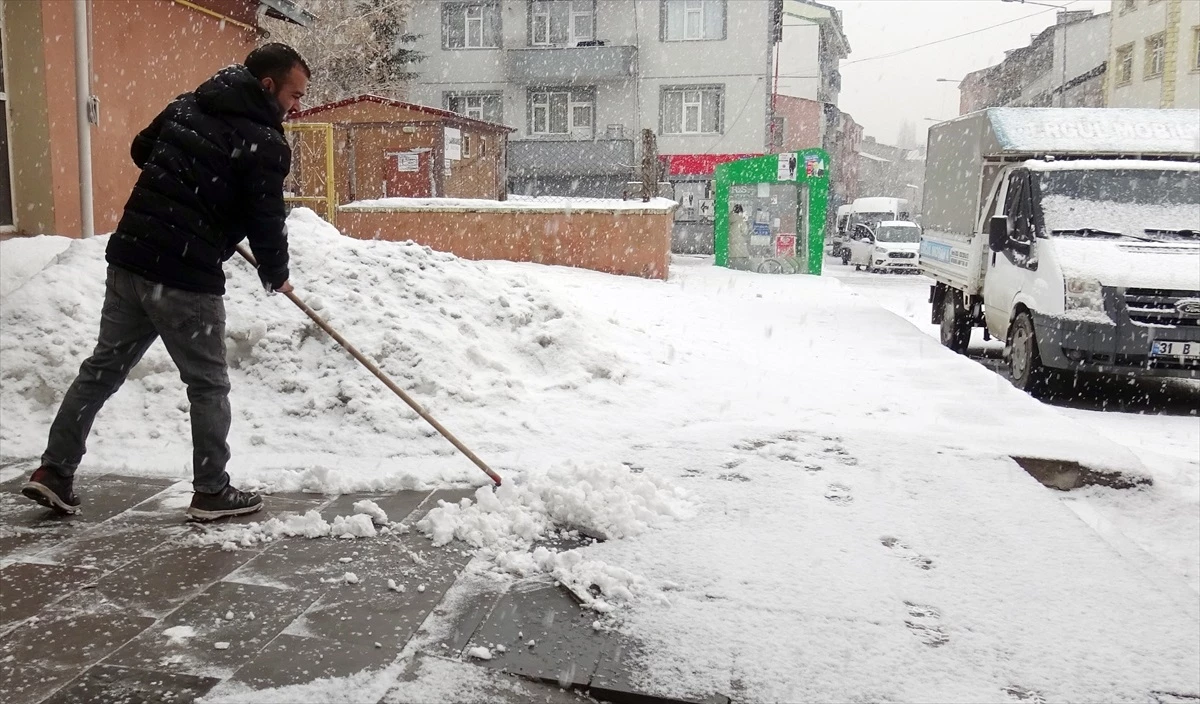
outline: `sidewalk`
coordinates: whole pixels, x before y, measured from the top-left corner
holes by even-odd
[[[438,678],[477,682],[476,691],[457,701],[522,702],[569,702],[589,700],[561,687],[588,689],[598,698],[625,701],[667,701],[640,694],[628,681],[622,664],[629,645],[592,626],[597,613],[581,609],[569,592],[553,584],[523,584],[518,591],[497,586],[466,603],[446,597],[470,560],[470,551],[435,547],[420,533],[398,532],[356,540],[289,538],[234,550],[187,545],[204,528],[183,522],[187,487],[167,480],[109,475],[80,477],[85,513],[62,519],[17,495],[23,477],[0,483],[0,686],[9,704],[44,702],[190,702],[211,692],[245,693],[396,668],[396,682],[371,702],[429,701],[438,692]],[[397,523],[411,524],[441,500],[456,501],[470,492],[444,491],[326,496],[307,494],[271,495],[263,512],[224,523],[259,523],[283,512],[319,511],[326,520],[351,513],[352,503],[370,497]],[[491,648],[492,660],[475,660],[462,654],[479,646]]]

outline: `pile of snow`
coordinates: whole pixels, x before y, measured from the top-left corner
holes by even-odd
[[[504,201],[481,199],[453,198],[412,198],[396,197],[355,201],[338,208],[344,211],[397,210],[477,211],[481,210],[507,212],[618,211],[655,211],[668,212],[677,207],[677,202],[664,198],[654,198],[644,203],[640,198],[627,200],[617,199],[563,197],[538,197],[511,195]]]
[[[615,323],[589,318],[521,274],[496,274],[488,264],[467,261],[411,243],[361,241],[347,238],[307,209],[298,209],[288,218],[293,280],[299,296],[449,427],[494,431],[499,438],[521,435],[524,420],[503,411],[537,405],[536,395],[567,392],[577,397],[624,382],[629,366],[605,335]],[[267,297],[249,266],[236,257],[227,264],[227,337],[235,416],[230,442],[236,458],[258,452],[276,464],[271,471],[312,468],[313,452],[335,457],[346,447],[358,447],[379,458],[453,454],[452,448],[283,296]],[[4,359],[0,406],[5,419],[0,434],[5,456],[37,456],[61,397],[94,344],[104,292],[105,236],[77,242],[5,300],[0,354]],[[179,475],[190,466],[190,431],[185,390],[165,349],[156,343],[104,409],[89,439],[88,465],[114,464],[127,473]],[[460,461],[457,474],[423,475],[426,482],[477,481],[483,477]],[[375,471],[354,488],[367,490],[382,474]],[[413,486],[423,482],[405,475],[397,483]]]
[[[0,241],[0,300],[4,299],[12,292],[19,288],[49,264],[75,240],[66,237],[46,235],[40,235],[33,237],[20,237]]]
[[[628,570],[584,557],[577,549],[558,552],[540,546],[530,552],[530,544],[560,528],[615,540],[639,535],[649,529],[693,516],[696,506],[684,490],[664,480],[635,474],[622,465],[581,465],[570,463],[544,471],[532,471],[522,476],[520,484],[507,483],[494,490],[483,486],[475,492],[475,500],[463,499],[458,503],[441,502],[415,525],[432,540],[434,545],[443,545],[456,538],[478,548],[502,571],[523,577],[545,573],[573,591],[588,606],[602,612],[612,610],[615,603],[629,602],[641,595],[661,599],[661,595],[642,578]]]
[[[190,535],[187,540],[188,544],[200,546],[219,545],[228,550],[270,542],[286,537],[302,537],[312,539],[328,537],[346,539],[377,537],[379,533],[371,515],[362,510],[355,504],[356,514],[349,516],[336,516],[331,523],[324,520],[316,510],[311,510],[302,515],[288,513],[260,522],[237,525],[202,528],[200,532]],[[379,514],[384,513],[374,503],[367,501],[372,505]]]

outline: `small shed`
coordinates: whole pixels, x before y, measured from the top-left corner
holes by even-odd
[[[299,111],[288,120],[289,135],[293,148],[293,165],[288,190],[303,196],[325,195],[331,179],[334,185],[338,205],[358,201],[397,197],[430,198],[472,198],[504,200],[506,191],[507,140],[513,128],[460,115],[446,110],[370,95],[364,95]],[[311,128],[324,124],[332,125],[332,140],[319,129]],[[333,160],[328,159],[326,145],[333,142]]]

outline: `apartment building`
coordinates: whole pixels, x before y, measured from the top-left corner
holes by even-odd
[[[714,164],[747,155],[761,154],[769,149],[773,47],[781,36],[781,0],[428,0],[413,5],[408,31],[421,36],[415,48],[427,54],[409,93],[411,100],[516,128],[509,149],[510,190],[517,193],[619,197],[633,179],[640,157],[640,133],[645,127],[655,131],[658,149],[675,181],[710,181]],[[703,186],[696,193],[701,201],[707,195]],[[697,198],[686,199],[697,210]]]
[[[1109,50],[1110,69],[1105,91],[1108,107],[1177,108],[1200,108],[1200,3],[1195,0],[1114,0],[1113,4]]]
[[[1110,29],[1110,13],[1095,15],[1090,10],[1058,12],[1055,24],[1032,36],[1030,45],[1006,52],[1004,60],[997,64],[968,74],[960,83],[960,115],[991,107],[1104,107],[1104,81],[1107,69],[1107,39]]]

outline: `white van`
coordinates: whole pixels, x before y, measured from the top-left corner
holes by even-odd
[[[873,229],[882,222],[889,221],[910,221],[909,203],[907,199],[888,197],[864,197],[855,199],[851,205],[851,210],[847,226],[847,232],[853,234],[853,225],[862,224],[867,225]]]
[[[972,326],[983,326],[986,334],[1004,341],[1014,384],[1038,392],[1056,372],[1091,372],[1137,376],[1200,377],[1200,110],[993,108],[940,124],[930,130],[925,193],[925,229],[920,250],[921,269],[937,282],[931,292],[933,322],[941,324],[943,344],[965,352]]]
[[[843,257],[843,264],[852,264],[858,269],[864,268],[870,273],[891,271],[899,273],[918,273],[918,254],[921,237],[921,229],[915,223],[907,221],[884,221],[872,230],[865,225],[858,226],[847,244],[848,252]]]

